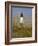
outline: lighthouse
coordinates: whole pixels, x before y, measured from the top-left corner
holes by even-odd
[[[23,13],[21,13],[20,16],[20,23],[23,23]]]

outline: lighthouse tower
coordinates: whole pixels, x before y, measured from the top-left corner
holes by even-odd
[[[20,23],[23,23],[23,13],[21,13],[20,18]]]

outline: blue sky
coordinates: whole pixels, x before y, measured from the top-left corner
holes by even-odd
[[[12,7],[12,15],[15,16],[15,15],[23,13],[23,15],[32,15],[32,8],[26,8],[16,7]]]

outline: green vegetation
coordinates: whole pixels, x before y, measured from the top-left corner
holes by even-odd
[[[17,25],[17,24],[13,26],[12,37],[14,38],[18,38],[27,37],[31,37],[32,35],[32,25],[25,25],[21,24]]]

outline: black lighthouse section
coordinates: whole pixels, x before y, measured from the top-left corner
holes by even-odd
[[[23,17],[23,13],[21,13],[20,17]]]

